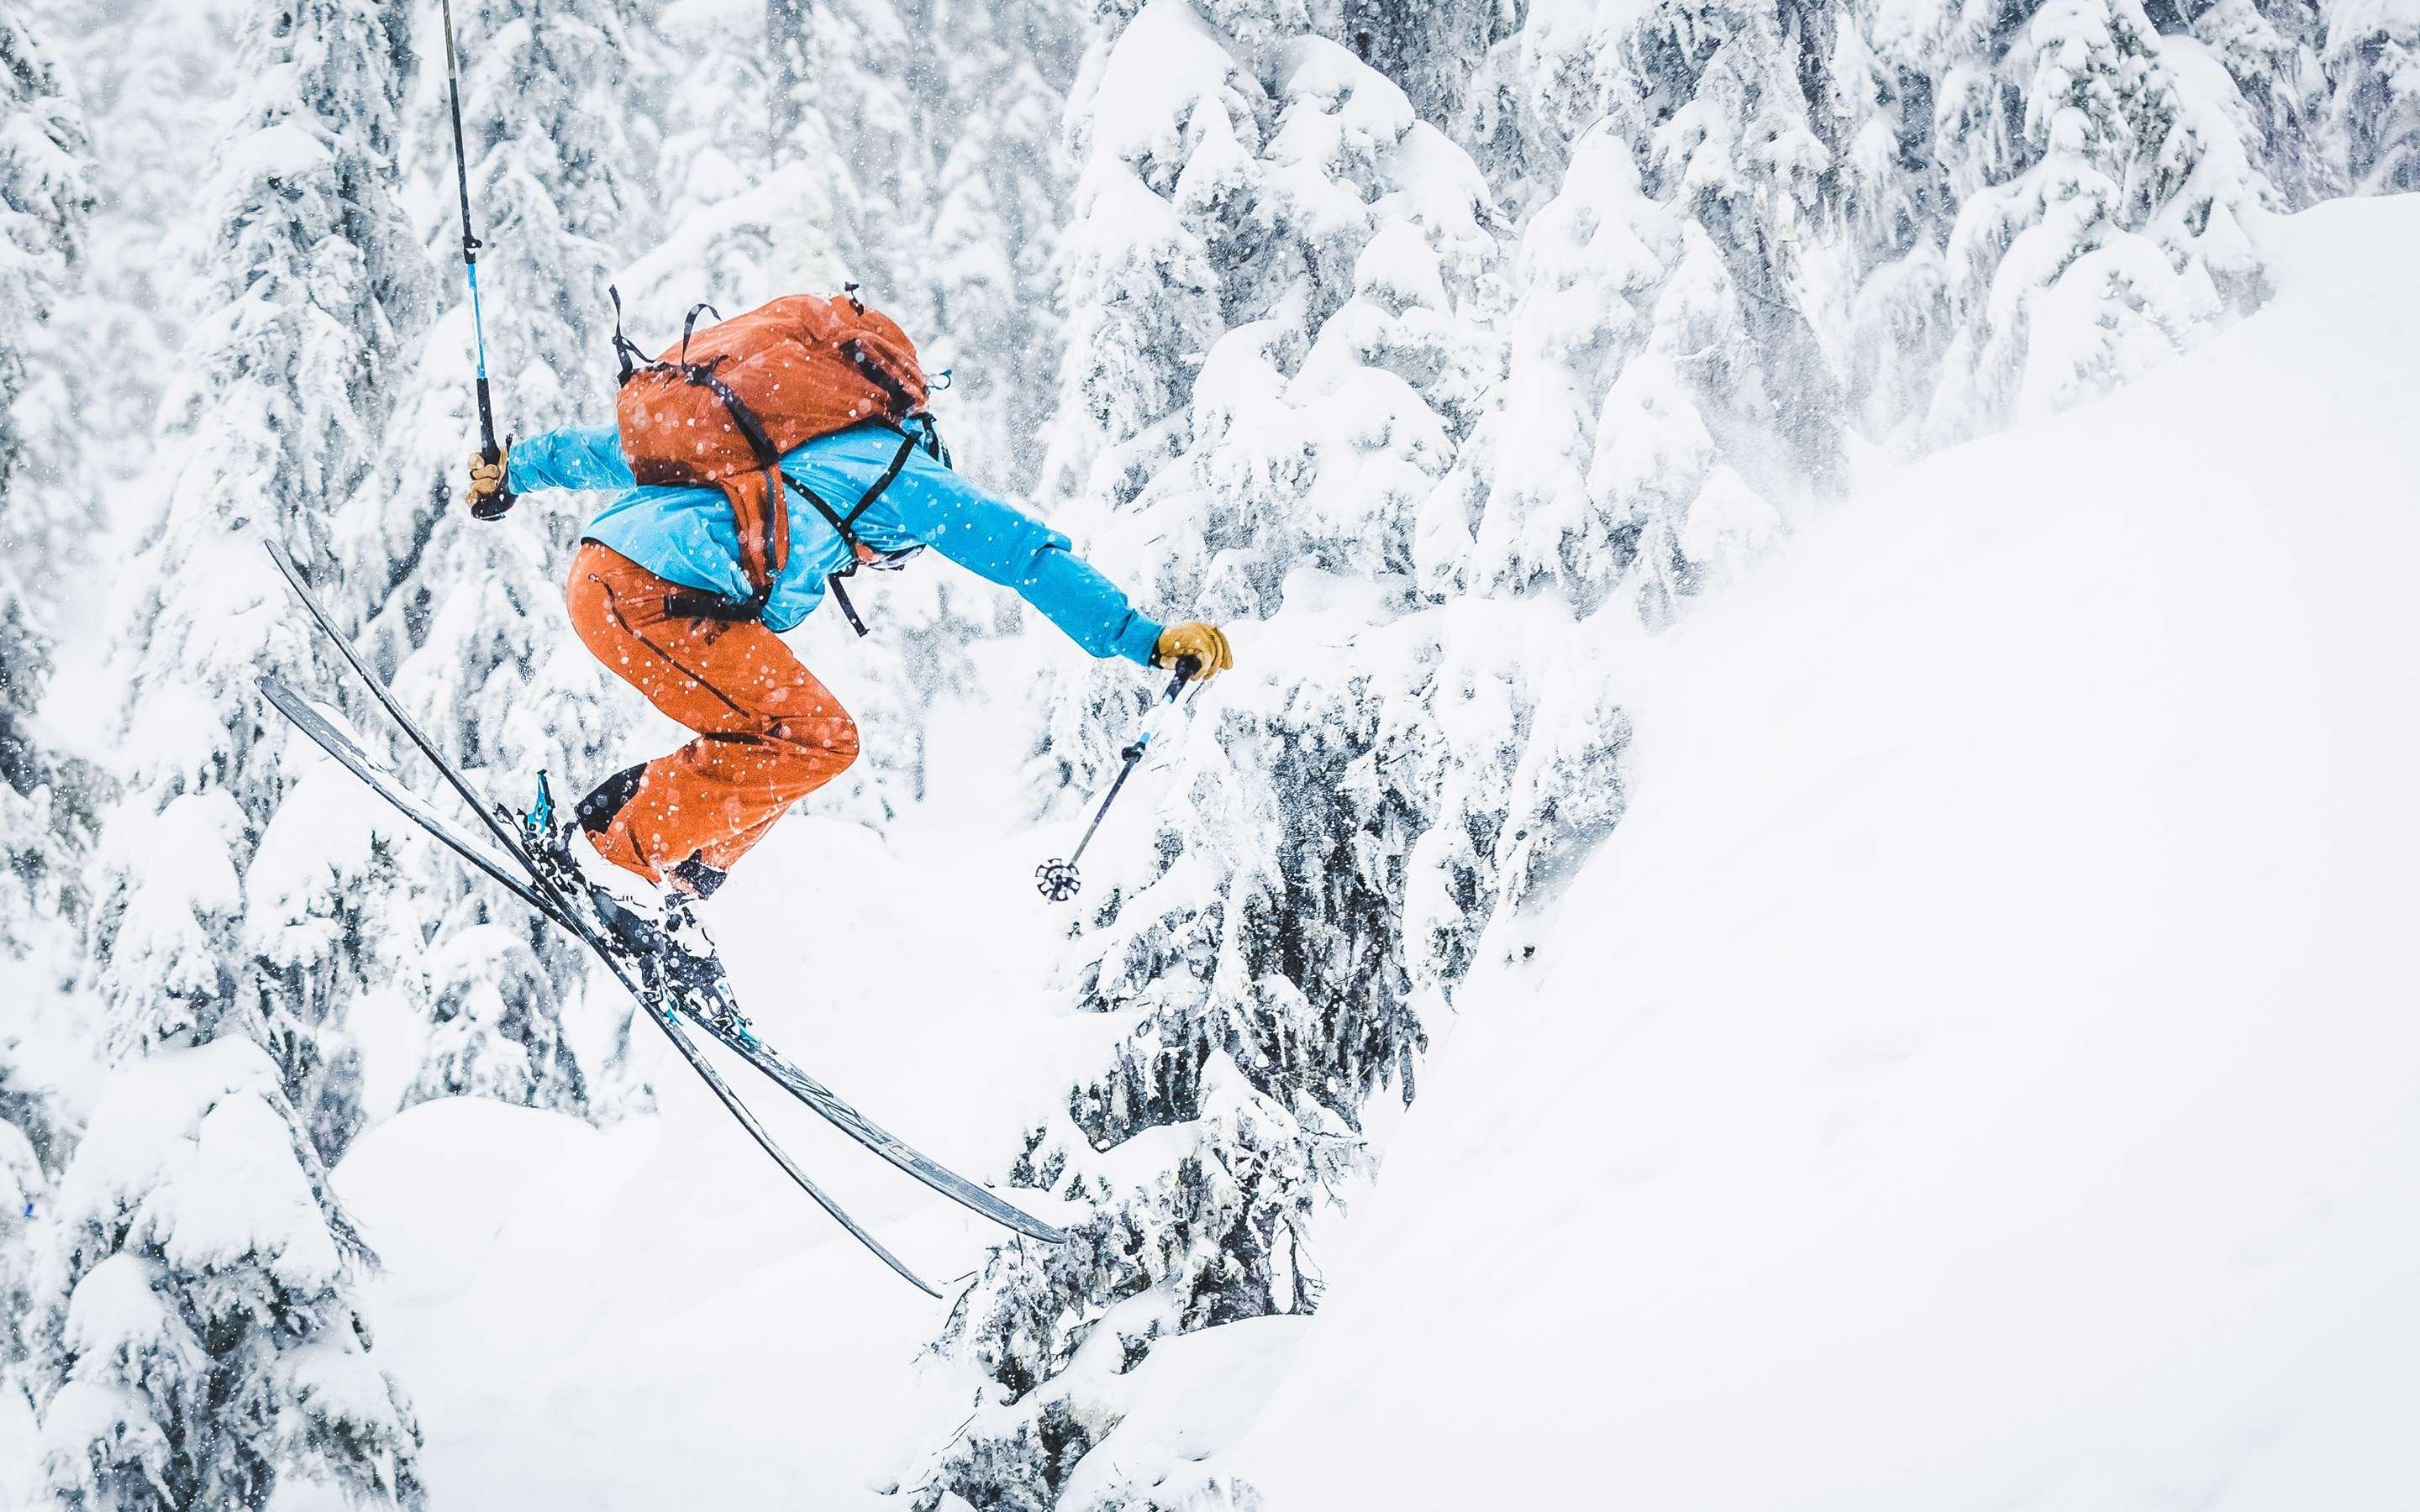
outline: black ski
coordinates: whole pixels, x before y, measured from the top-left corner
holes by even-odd
[[[1016,1232],[1053,1243],[1066,1242],[1064,1231],[1032,1216],[991,1192],[956,1174],[889,1133],[759,1037],[744,1013],[719,960],[707,959],[712,980],[703,982],[665,981],[660,988],[663,999],[794,1097],[870,1149],[937,1192]],[[520,850],[535,858],[544,841],[544,830],[499,807],[496,817],[506,825],[522,825]],[[555,891],[577,885],[556,877]],[[643,975],[657,969],[652,962],[641,964]],[[551,810],[551,801],[541,796],[541,804]]]
[[[631,964],[584,923],[550,884],[512,825],[487,805],[466,779],[434,746],[329,619],[287,553],[274,541],[267,543],[269,553],[317,625],[406,735],[480,819],[510,862],[446,821],[290,688],[271,678],[261,679],[264,695],[328,753],[455,852],[589,947],[657,1022],[748,1131],[804,1190],[897,1273],[930,1294],[939,1295],[836,1206],[773,1142],[666,1011],[632,974]],[[898,1140],[759,1040],[737,1012],[706,1012],[675,996],[675,1001],[702,1027],[837,1127],[928,1187],[1019,1233],[1052,1242],[1064,1242],[1064,1231],[1031,1216]]]
[[[649,996],[615,952],[557,899],[545,896],[543,881],[501,826],[489,826],[528,874],[529,882],[516,886],[485,847],[441,820],[395,776],[371,759],[289,687],[272,677],[259,679],[265,696],[333,758],[446,844],[588,945],[761,1149],[835,1221],[905,1280],[938,1301],[942,1295],[846,1213],[773,1139],[673,1016],[649,1005]],[[482,815],[467,780],[435,750],[324,616],[284,550],[272,542],[270,552],[318,622],[417,746]]]

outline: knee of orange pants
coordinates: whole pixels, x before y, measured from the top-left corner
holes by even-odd
[[[857,764],[857,721],[836,704],[830,704],[830,714],[812,714],[801,718],[780,718],[761,732],[762,748],[774,758],[774,786],[789,791],[790,798],[802,798]]]
[[[855,722],[837,709],[832,715],[774,723],[763,732],[756,751],[772,759],[761,773],[769,804],[752,804],[727,795],[722,809],[731,832],[700,844],[694,854],[701,862],[716,871],[728,872],[767,835],[791,805],[843,773],[859,756],[860,741]]]
[[[831,714],[776,722],[766,733],[766,737],[783,750],[783,765],[795,772],[807,791],[822,785],[842,774],[857,761],[861,747],[858,728],[852,717],[835,706]]]

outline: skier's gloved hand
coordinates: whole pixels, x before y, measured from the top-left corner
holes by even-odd
[[[473,453],[470,461],[470,483],[465,498],[473,517],[485,522],[500,518],[513,506],[517,497],[505,485],[509,461],[509,445],[508,441],[492,461],[482,452]]]
[[[1192,677],[1204,681],[1234,666],[1230,643],[1222,629],[1203,622],[1190,621],[1168,625],[1157,639],[1152,664],[1156,667],[1171,667],[1189,656],[1199,665]]]

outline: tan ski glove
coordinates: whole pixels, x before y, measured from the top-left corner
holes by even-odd
[[[1202,621],[1190,621],[1166,626],[1156,640],[1153,665],[1170,669],[1187,656],[1200,664],[1193,677],[1204,681],[1234,666],[1231,644],[1223,630]]]

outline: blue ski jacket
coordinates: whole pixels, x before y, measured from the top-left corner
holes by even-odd
[[[1012,588],[1090,654],[1149,664],[1163,625],[1135,610],[1123,591],[1074,552],[1069,538],[965,478],[918,446],[895,480],[851,527],[871,549],[883,552],[925,545],[989,581]],[[616,425],[561,428],[512,445],[506,485],[516,494],[548,487],[614,491],[583,530],[583,538],[600,543],[672,582],[743,601],[753,593],[741,565],[737,525],[726,498],[713,487],[639,486],[622,448]],[[783,456],[783,470],[845,515],[899,455],[900,433],[869,424],[810,440]],[[851,559],[849,549],[829,522],[793,489],[788,498],[790,553],[765,606],[764,623],[777,633],[796,626],[824,599],[827,578]]]

